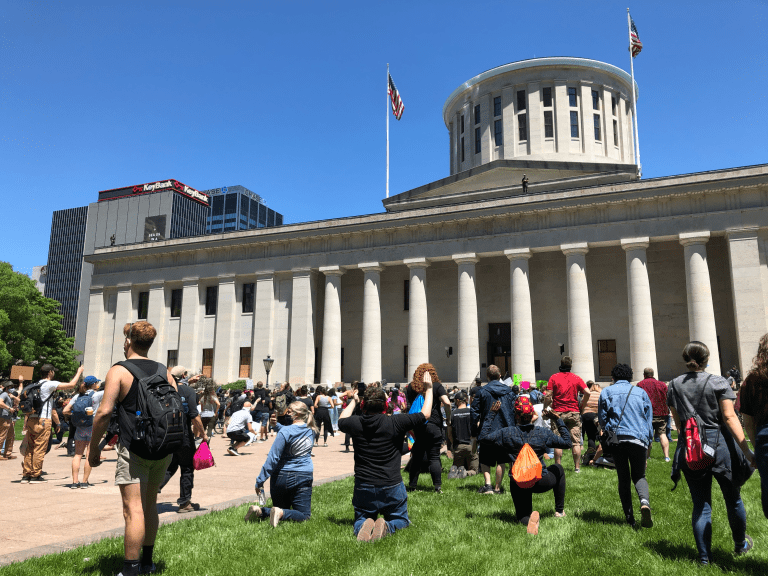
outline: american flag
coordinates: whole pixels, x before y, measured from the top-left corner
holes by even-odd
[[[643,46],[641,41],[635,24],[632,18],[630,17],[631,26],[630,41],[630,48],[631,54],[633,58],[637,56],[641,51]]]
[[[393,80],[389,74],[388,76],[388,94],[390,97],[392,107],[392,111],[397,120],[401,119],[404,109],[404,105],[397,89]]]

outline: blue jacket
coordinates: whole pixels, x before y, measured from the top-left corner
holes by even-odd
[[[494,445],[506,451],[510,456],[511,460],[510,471],[511,476],[511,468],[524,445],[528,443],[542,463],[542,475],[547,468],[542,459],[544,454],[551,448],[569,449],[572,447],[571,434],[561,418],[556,420],[559,436],[551,431],[550,427],[539,427],[532,424],[509,426],[487,435],[482,442],[483,445]]]
[[[646,392],[640,388],[633,386],[626,380],[620,380],[612,385],[603,389],[600,395],[598,403],[598,416],[601,429],[606,430],[617,431],[619,441],[638,440],[646,447],[653,441],[654,435],[652,423],[653,417],[653,411],[651,402]],[[626,407],[619,425],[619,419],[626,402]],[[627,402],[627,395],[631,390],[631,395]]]
[[[472,435],[481,440],[488,434],[509,426],[515,425],[514,406],[516,396],[510,387],[497,380],[490,382],[483,386],[475,393],[471,403],[470,414],[472,425]],[[495,416],[490,409],[497,400],[501,400],[501,408]],[[479,425],[475,424],[479,421]]]
[[[304,423],[283,426],[277,423],[277,434],[259,475],[256,480],[256,486],[261,487],[269,477],[276,476],[282,471],[289,472],[313,473],[313,467],[311,453],[314,441],[314,432]]]

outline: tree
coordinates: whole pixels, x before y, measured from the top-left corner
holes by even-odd
[[[62,317],[58,311],[60,305],[57,301],[44,297],[37,289],[33,280],[27,276],[13,271],[11,265],[5,262],[0,262],[0,372],[7,374],[13,364],[36,366],[35,377],[39,377],[39,367],[46,362],[55,366],[58,375],[63,381],[73,377],[79,364],[75,357],[81,353],[73,349],[75,339],[67,337],[61,323]]]

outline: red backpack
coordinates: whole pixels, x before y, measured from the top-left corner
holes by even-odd
[[[685,459],[689,469],[694,470],[702,470],[712,465],[715,461],[715,457],[717,446],[719,442],[719,430],[718,433],[718,439],[715,447],[710,446],[707,442],[704,423],[692,406],[689,412],[692,414],[685,422],[683,431],[682,432],[685,443]],[[699,395],[699,400],[703,397],[710,376],[709,374]],[[679,402],[682,400],[675,387],[675,393]],[[687,406],[685,406],[687,412]]]

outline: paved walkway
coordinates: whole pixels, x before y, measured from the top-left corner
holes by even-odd
[[[2,508],[0,519],[0,566],[31,557],[63,551],[110,536],[122,536],[124,527],[119,490],[114,484],[115,451],[102,452],[106,458],[100,467],[93,470],[89,481],[95,486],[87,490],[71,490],[71,460],[63,449],[54,447],[44,461],[46,484],[21,484],[21,456],[14,460],[0,462],[0,501]],[[195,473],[193,501],[201,505],[201,511],[178,515],[176,501],[178,497],[178,471],[158,497],[161,524],[167,523],[256,500],[253,486],[273,440],[257,443],[241,450],[242,457],[224,455],[228,441],[217,435],[212,442],[212,450],[217,467]],[[316,484],[350,475],[353,471],[353,452],[345,453],[343,444],[344,434],[329,438],[328,447],[314,448],[314,479]]]

